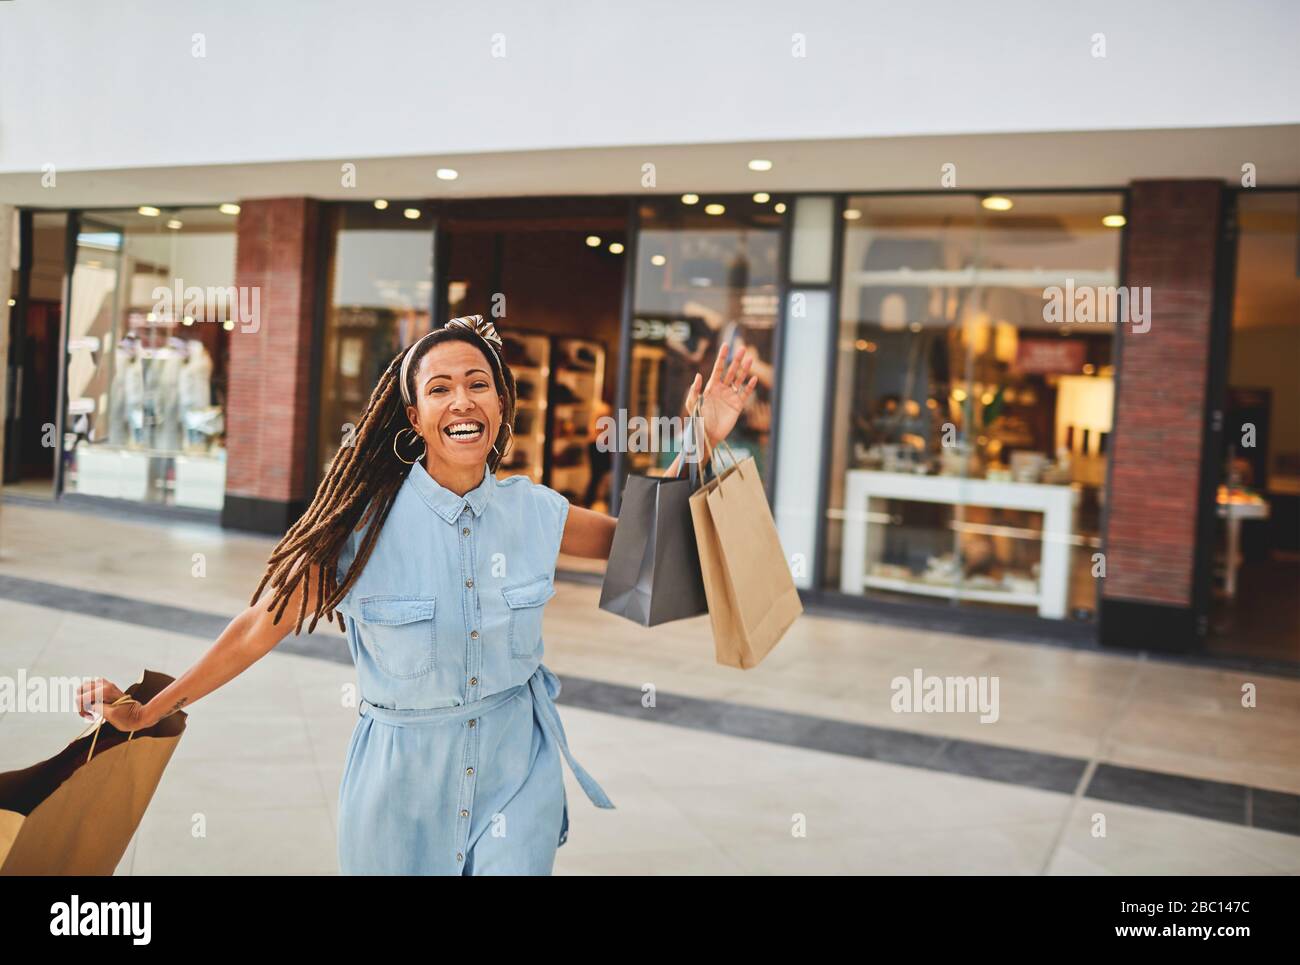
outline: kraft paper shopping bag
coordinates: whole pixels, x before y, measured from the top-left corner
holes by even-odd
[[[689,499],[714,639],[717,663],[744,669],[753,668],[767,655],[804,610],[791,576],[753,457],[734,463],[701,487]]]
[[[0,774],[0,875],[112,875],[126,850],[155,791],[162,774],[185,729],[187,714],[177,711],[147,729],[125,733],[103,720],[53,757],[25,769]],[[146,670],[142,679],[124,692],[144,704],[173,681],[171,676]]]

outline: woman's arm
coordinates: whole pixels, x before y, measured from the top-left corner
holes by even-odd
[[[102,700],[105,705],[99,707],[106,721],[119,729],[128,731],[147,728],[212,692],[236,677],[271,650],[293,630],[305,584],[308,592],[308,615],[315,610],[318,567],[312,567],[291,597],[278,624],[272,622],[274,614],[266,609],[272,592],[269,587],[260,599],[233,619],[209,649],[192,667],[143,705],[131,704],[108,706],[121,691],[101,679],[82,685],[81,692],[94,698],[88,703],[79,702],[79,706],[92,709]]]
[[[710,449],[729,434],[756,385],[757,376],[750,376],[752,357],[743,349],[732,358],[728,366],[728,346],[723,342],[707,384],[697,373],[687,396],[687,410],[691,411],[697,398],[701,400],[704,432]],[[566,522],[560,548],[560,553],[589,558],[608,559],[617,521],[615,517],[571,505]],[[669,477],[679,473],[683,456],[680,452],[666,472]]]

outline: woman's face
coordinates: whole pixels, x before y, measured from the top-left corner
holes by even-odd
[[[429,457],[426,464],[430,469],[440,465],[480,467],[485,464],[501,424],[503,401],[496,391],[489,361],[479,349],[462,341],[452,341],[434,346],[421,357],[414,378],[415,406],[407,406],[406,412],[412,427],[424,439]]]

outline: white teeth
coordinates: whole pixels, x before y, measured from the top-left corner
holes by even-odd
[[[482,426],[474,422],[463,422],[453,424],[446,429],[447,433],[452,436],[458,438],[469,438],[481,434],[483,430]]]

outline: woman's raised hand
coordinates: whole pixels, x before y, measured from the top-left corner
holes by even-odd
[[[744,346],[728,361],[728,344],[724,341],[721,346],[709,378],[701,390],[701,375],[697,373],[688,392],[685,405],[687,416],[692,413],[697,399],[701,399],[701,411],[708,442],[711,447],[727,437],[736,424],[757,383],[757,375],[750,376],[752,357]]]

